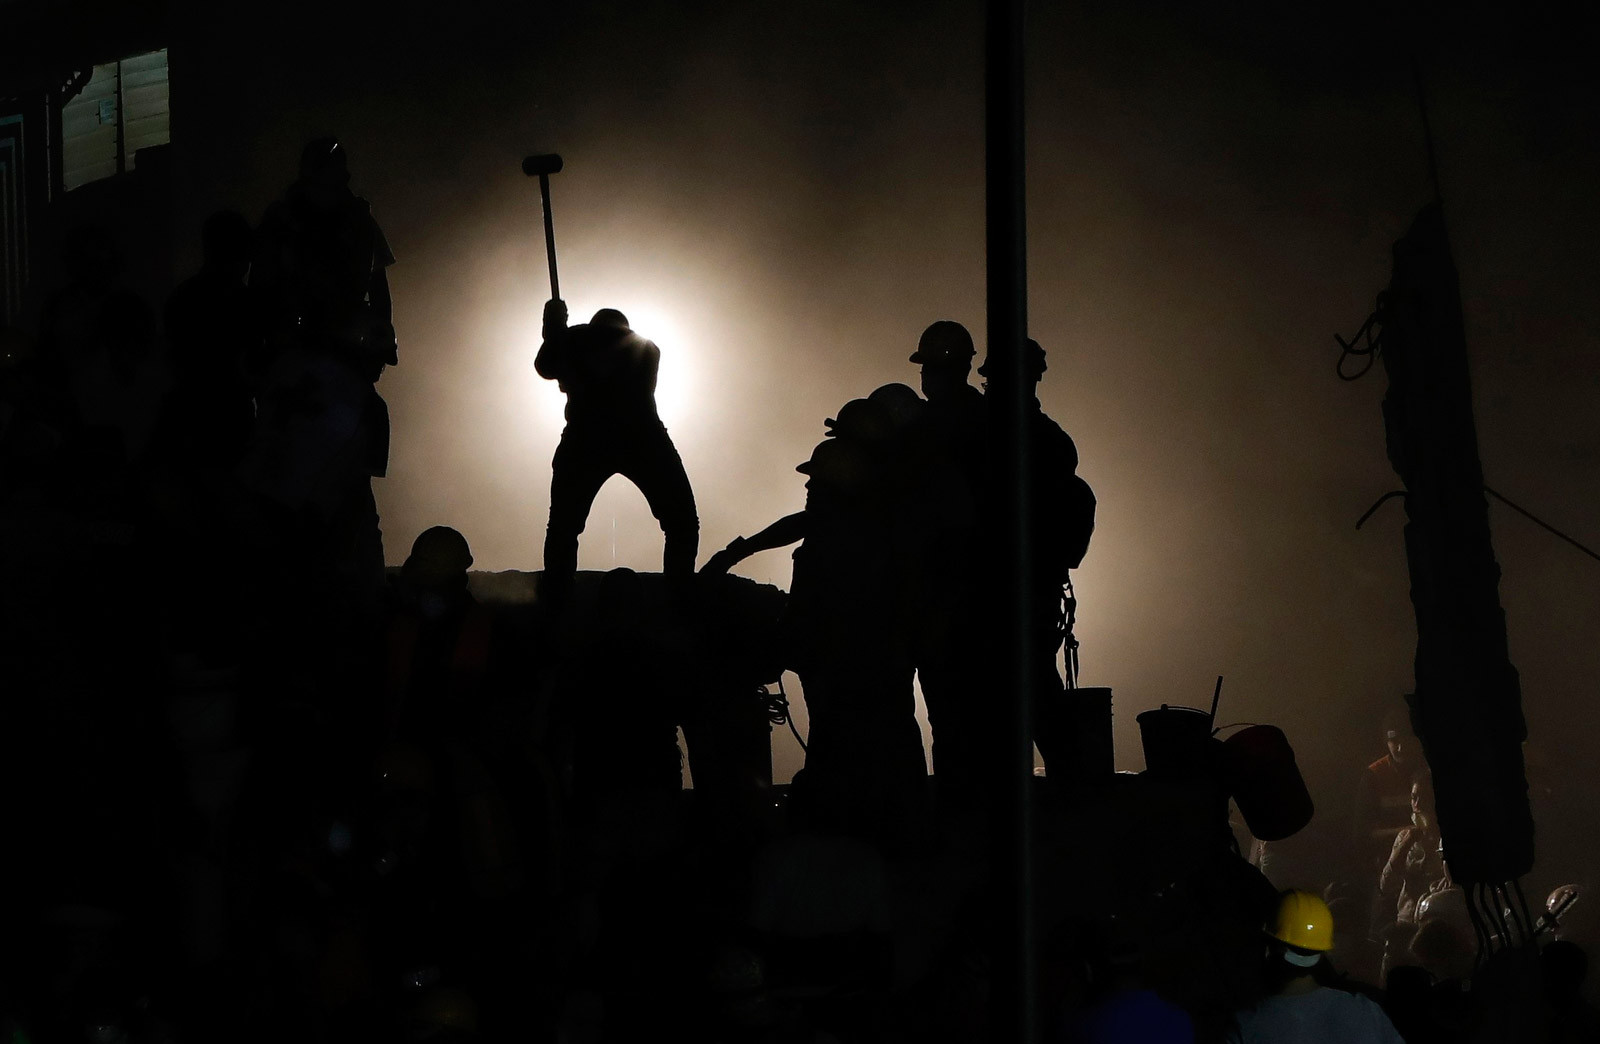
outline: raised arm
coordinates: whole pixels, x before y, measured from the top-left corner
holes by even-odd
[[[567,330],[568,312],[564,301],[552,298],[544,307],[542,336],[543,341],[535,357],[535,370],[544,379],[561,380],[564,371],[562,345]]]

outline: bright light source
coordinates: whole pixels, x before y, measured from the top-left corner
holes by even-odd
[[[693,336],[680,325],[673,313],[648,300],[637,300],[619,308],[628,316],[631,328],[641,336],[655,343],[662,351],[656,394],[657,410],[668,428],[690,421],[694,378],[695,346]]]

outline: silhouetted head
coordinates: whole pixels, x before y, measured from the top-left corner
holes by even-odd
[[[1042,347],[1036,340],[1029,338],[1025,343],[1026,376],[1029,381],[1037,382],[1041,379],[1047,368],[1046,355]],[[989,369],[992,359],[992,353],[978,369],[979,376],[989,377]]]
[[[881,405],[889,415],[897,427],[903,427],[917,419],[925,407],[925,402],[907,385],[900,383],[891,383],[878,388],[869,394],[868,399]]]
[[[1408,710],[1402,707],[1389,710],[1384,716],[1383,729],[1389,756],[1396,766],[1408,766],[1413,762],[1415,742]]]
[[[202,232],[203,262],[206,269],[242,280],[249,271],[253,246],[253,233],[248,221],[238,211],[224,210],[212,214],[205,221]]]
[[[910,357],[910,361],[921,365],[921,387],[929,401],[940,401],[960,391],[966,385],[975,351],[970,334],[961,324],[947,320],[941,320],[930,325],[922,334],[916,351]]]
[[[807,476],[806,489],[824,488],[840,491],[861,489],[870,479],[872,471],[870,454],[857,443],[847,440],[826,439],[815,447],[809,460],[797,466],[796,471]]]
[[[621,311],[613,308],[602,308],[596,312],[590,321],[590,325],[626,330],[630,329],[629,321]]]
[[[464,589],[467,582],[467,572],[473,562],[469,546],[463,535],[449,526],[435,526],[421,533],[414,543],[410,554],[402,567],[402,577],[413,587],[430,590]]]
[[[930,325],[920,336],[917,351],[910,356],[910,362],[927,366],[954,366],[966,369],[975,355],[975,349],[969,332],[959,323],[948,320],[941,320]]]
[[[350,177],[345,149],[336,138],[317,138],[306,145],[301,155],[299,186],[304,198],[317,208],[325,210],[333,209],[348,196]]]
[[[341,187],[347,185],[350,179],[346,151],[337,138],[323,137],[312,140],[304,148],[300,157],[299,175],[302,181]]]
[[[870,443],[882,442],[892,437],[894,433],[893,418],[881,403],[863,398],[851,400],[841,407],[836,417],[825,420],[828,437],[839,437],[855,439]]]

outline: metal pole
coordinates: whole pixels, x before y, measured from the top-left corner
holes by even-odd
[[[1023,345],[1027,328],[1026,290],[1024,128],[1024,0],[988,0],[986,24],[986,185],[987,315],[991,416],[1002,503],[996,505],[999,524],[1003,641],[997,651],[1008,719],[1003,730],[1005,783],[997,789],[1007,805],[1004,836],[995,853],[996,882],[1001,897],[992,989],[996,1040],[1032,1044],[1035,1038],[1032,897],[1031,797],[1033,784],[1031,674],[1036,642],[1028,586],[1032,555],[1027,484],[1032,387],[1025,369]]]

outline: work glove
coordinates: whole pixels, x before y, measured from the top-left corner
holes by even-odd
[[[544,307],[543,322],[545,329],[565,329],[568,324],[568,309],[566,303],[558,298],[548,300]]]

